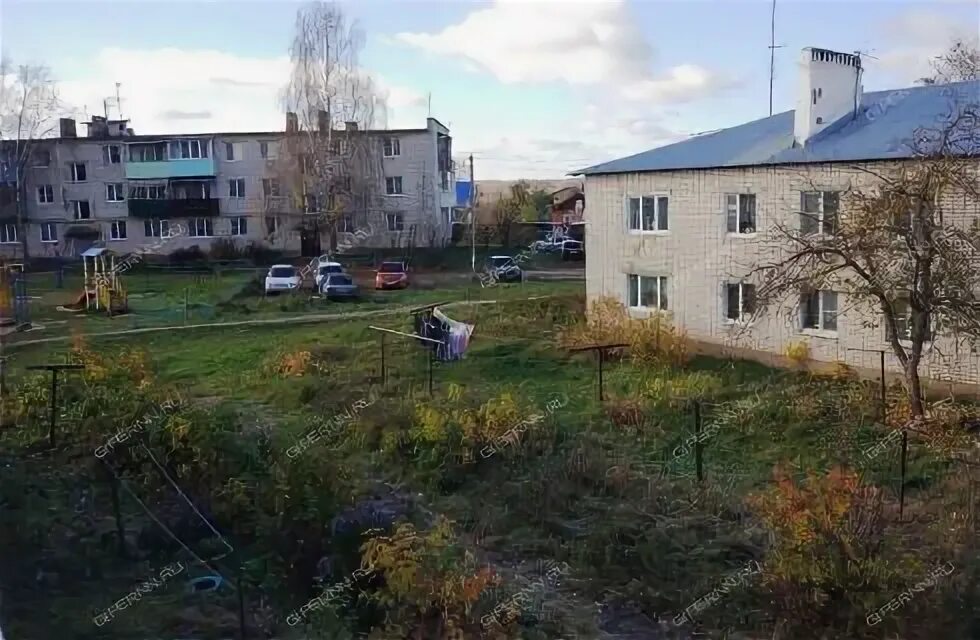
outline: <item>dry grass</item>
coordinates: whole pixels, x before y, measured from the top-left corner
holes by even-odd
[[[688,344],[684,334],[675,329],[666,317],[656,312],[649,318],[632,318],[623,304],[613,298],[600,298],[589,305],[584,321],[564,327],[557,338],[561,347],[572,348],[600,344],[629,344],[629,358],[635,363],[680,366],[688,361]]]

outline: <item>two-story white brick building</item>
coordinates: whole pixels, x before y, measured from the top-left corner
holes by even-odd
[[[776,223],[821,226],[837,215],[841,192],[871,184],[875,178],[863,169],[878,169],[911,158],[908,140],[917,129],[936,125],[958,103],[980,104],[980,82],[919,86],[901,90],[863,93],[860,57],[810,47],[802,52],[797,109],[584,169],[587,202],[586,269],[588,299],[604,296],[622,300],[636,317],[662,311],[707,351],[780,364],[789,343],[807,342],[812,359],[828,363],[843,362],[870,373],[878,370],[879,354],[870,350],[884,350],[887,369],[901,371],[874,313],[840,291],[818,291],[786,304],[747,326],[744,320],[754,303],[754,283],[744,279],[766,250],[765,231]],[[930,345],[920,370],[925,379],[980,384],[980,354],[955,338],[938,336]],[[964,217],[980,217],[975,202],[965,204]]]

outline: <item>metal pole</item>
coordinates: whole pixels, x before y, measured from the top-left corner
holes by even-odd
[[[900,504],[900,522],[903,518],[905,490],[905,484],[907,461],[908,448],[907,431],[903,430],[902,439],[901,466]]]
[[[433,368],[434,352],[435,348],[433,347],[429,349],[428,384],[430,398],[433,394]]]
[[[242,585],[242,567],[240,563],[238,565],[237,579],[238,593],[239,616],[240,628],[240,640],[246,640],[246,631],[244,605],[244,591]]]
[[[126,551],[124,533],[124,527],[122,519],[117,480],[106,466],[105,472],[110,485],[113,510],[116,522],[117,544],[118,552],[121,558],[126,558]]]
[[[57,409],[57,369],[52,369],[51,394],[49,433],[49,442],[52,449],[56,446],[55,436],[55,432]]]
[[[386,379],[385,356],[385,334],[382,332],[380,332],[381,342],[380,341],[381,359],[381,370],[380,372],[382,387],[386,387]]]
[[[886,392],[885,369],[885,350],[879,351],[880,357],[880,375],[881,379],[880,383],[881,391],[881,403],[880,407],[882,424],[884,424],[886,420]]]
[[[603,355],[604,351],[601,347],[597,350],[598,358],[598,391],[599,401],[602,402],[604,401],[603,387]]]
[[[475,266],[476,261],[475,240],[475,232],[476,224],[474,204],[475,194],[474,169],[473,156],[471,153],[469,157],[470,165],[470,183],[469,206],[471,230],[471,265],[473,273],[476,273]]]
[[[701,407],[699,401],[694,401],[695,434],[696,432],[695,454],[697,480],[700,482],[703,481],[703,456],[702,443],[700,437],[702,429],[701,418]]]

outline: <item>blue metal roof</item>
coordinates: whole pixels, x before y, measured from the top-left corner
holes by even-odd
[[[908,158],[913,155],[907,141],[917,128],[937,127],[951,112],[954,103],[980,103],[980,80],[950,84],[917,86],[899,90],[872,92],[863,95],[861,109],[857,117],[845,117],[810,139],[805,148],[794,145],[794,110],[682,141],[583,169],[574,173],[588,175],[614,173],[763,165]]]

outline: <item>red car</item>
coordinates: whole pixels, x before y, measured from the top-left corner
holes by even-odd
[[[376,273],[375,284],[375,289],[403,289],[408,287],[409,281],[407,266],[404,262],[396,261],[383,262]]]

